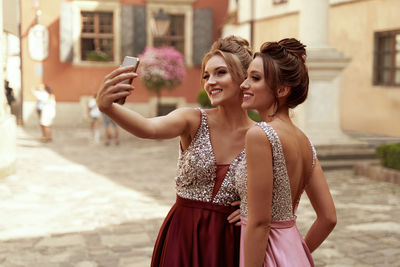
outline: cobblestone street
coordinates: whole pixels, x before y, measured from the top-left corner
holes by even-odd
[[[102,143],[92,143],[89,139],[89,129],[54,129],[54,142],[46,144],[38,142],[39,128],[18,128],[17,139],[17,173],[0,180],[0,267],[23,267],[27,266],[44,267],[149,267],[154,242],[162,221],[175,199],[174,180],[179,145],[177,139],[162,141],[142,140],[121,132],[121,144],[106,146]],[[400,266],[400,186],[354,176],[351,170],[325,171],[329,184],[331,188],[338,214],[338,223],[334,231],[323,245],[312,254],[317,266]],[[315,216],[305,194],[298,210],[298,226],[303,235],[312,222]]]

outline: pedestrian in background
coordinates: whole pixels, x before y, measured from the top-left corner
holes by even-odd
[[[247,73],[247,78],[241,85],[244,96],[242,107],[246,109],[257,109],[263,121],[249,129],[246,135],[246,161],[241,162],[239,174],[237,178],[237,185],[241,196],[242,232],[241,255],[241,266],[251,267],[268,266],[280,266],[284,267],[301,266],[314,266],[311,254],[327,237],[336,224],[336,211],[327,183],[311,142],[305,134],[293,124],[289,115],[289,109],[293,108],[305,101],[308,91],[309,78],[305,62],[306,53],[305,46],[295,39],[282,39],[278,42],[268,42],[263,44],[251,63]],[[296,212],[301,196],[305,190],[316,213],[317,218],[303,239],[296,226]]]
[[[106,139],[105,144],[107,146],[109,146],[112,140],[114,139],[115,145],[119,145],[119,130],[117,124],[105,114],[103,114],[104,123],[105,129],[105,135]]]
[[[149,139],[164,139],[180,137],[180,153],[178,161],[178,173],[176,180],[177,199],[162,225],[154,248],[151,266],[156,267],[178,266],[183,267],[201,266],[208,267],[237,267],[239,262],[240,228],[236,226],[239,220],[239,212],[237,208],[239,197],[234,185],[237,164],[244,159],[244,139],[247,129],[254,123],[241,107],[242,101],[241,83],[245,77],[247,68],[252,58],[252,53],[246,40],[233,36],[216,41],[203,59],[201,82],[215,108],[205,110],[197,108],[179,108],[164,116],[152,118],[146,118],[135,112],[115,103],[117,99],[130,95],[134,87],[129,84],[123,84],[119,82],[138,76],[131,72],[134,67],[120,67],[105,77],[104,83],[98,93],[97,99],[100,110],[108,115],[122,127],[136,136]]]
[[[37,87],[32,90],[33,95],[37,98],[37,108],[40,102],[40,108],[37,109],[39,112],[40,117],[39,117],[42,134],[40,141],[45,143],[52,141],[52,132],[51,127],[56,114],[56,101],[55,96],[52,91],[49,85],[41,84]]]
[[[94,93],[90,98],[88,101],[88,113],[90,121],[91,137],[93,141],[93,142],[98,143],[100,142],[100,125],[101,113],[97,106],[96,99],[97,93]]]
[[[9,86],[9,82],[8,80],[4,80],[5,96],[6,94],[7,103],[10,107],[11,110],[12,108],[12,106],[15,101],[14,93],[12,88]]]

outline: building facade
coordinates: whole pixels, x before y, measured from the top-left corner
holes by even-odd
[[[1,89],[2,93],[0,93],[0,179],[16,172],[16,118],[11,113],[11,108],[7,100],[5,92],[5,83],[4,81],[8,79],[7,74],[8,53],[7,52],[8,40],[9,40],[8,36],[13,34],[13,31],[17,31],[17,20],[12,15],[16,9],[12,4],[10,0],[0,0],[0,63],[1,69],[0,73]]]
[[[54,125],[72,125],[85,123],[86,109],[83,99],[96,92],[107,74],[120,65],[124,56],[137,56],[147,47],[169,45],[173,46],[185,56],[186,75],[182,84],[172,91],[163,91],[161,103],[171,108],[196,104],[197,95],[201,89],[200,80],[200,66],[202,57],[214,40],[220,37],[228,6],[227,0],[218,1],[206,0],[64,0],[44,1],[34,0],[21,2],[21,71],[22,75],[23,121],[26,125],[37,123],[37,116],[35,110],[35,100],[30,90],[42,82],[49,85],[54,92],[57,103],[57,113]],[[156,96],[144,88],[138,79],[134,82],[135,92],[127,100],[127,106],[147,116],[153,116],[156,112]],[[169,27],[163,35],[156,35],[155,16],[160,12],[168,14],[170,22]]]
[[[350,60],[343,71],[338,105],[341,128],[346,131],[351,131],[400,137],[400,22],[397,17],[400,9],[400,1],[394,0],[329,0],[329,6],[328,33],[329,45],[337,50]],[[224,28],[224,35],[237,32],[250,39],[253,37],[253,48],[258,49],[262,43],[269,40],[275,41],[288,37],[301,38],[300,27],[299,28],[302,5],[306,3],[301,0],[254,0],[250,1],[244,0],[230,1],[229,13],[235,15],[236,19]]]

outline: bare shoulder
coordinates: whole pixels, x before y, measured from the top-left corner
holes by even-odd
[[[285,133],[288,129],[287,124],[283,123],[284,122],[277,120],[275,120],[269,123],[278,136],[280,136]]]
[[[195,117],[199,117],[200,115],[200,110],[195,108],[186,107],[183,107],[176,109],[169,114],[175,114],[186,118]]]
[[[175,110],[168,114],[168,116],[172,116],[176,118],[179,118],[179,120],[183,119],[185,122],[188,131],[191,132],[195,129],[197,129],[200,123],[201,119],[201,113],[199,109],[187,107],[183,107]]]
[[[269,141],[263,129],[260,127],[256,125],[250,127],[246,134],[246,145],[255,145],[263,143],[265,144],[270,142]]]

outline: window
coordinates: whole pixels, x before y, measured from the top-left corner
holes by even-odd
[[[273,3],[274,5],[286,3],[289,1],[287,0],[273,0]]]
[[[81,61],[104,61],[109,62],[114,60],[113,41],[114,37],[113,30],[113,12],[95,12],[81,11],[81,30],[82,28],[81,37]]]
[[[146,0],[147,3],[146,8],[146,46],[151,47],[155,46],[170,45],[174,46],[179,51],[183,54],[185,60],[185,64],[188,68],[193,65],[194,47],[198,47],[194,43],[194,36],[198,36],[193,32],[194,24],[194,10],[192,6],[195,0],[162,0],[164,1],[156,0]],[[159,12],[161,8],[164,12],[169,15],[170,21],[170,25],[167,34],[159,37],[155,35],[153,26],[155,22],[154,17]],[[212,21],[207,21],[203,23],[207,25]],[[202,11],[208,9],[197,9]],[[163,4],[159,3],[163,1]]]
[[[74,65],[87,66],[116,66],[120,64],[121,56],[121,9],[119,1],[81,1],[75,0],[66,3],[71,3],[71,15],[65,16],[64,21],[71,21],[71,35],[70,35],[72,47],[72,61]]]
[[[185,35],[184,28],[184,15],[170,15],[170,24],[169,28],[167,32],[164,36],[158,37],[153,37],[153,43],[155,47],[166,46],[172,46],[174,47],[183,54],[184,54],[184,40],[185,38],[184,33]]]
[[[400,86],[400,30],[395,31],[375,33],[375,47],[374,70],[374,84],[377,85],[396,86]]]

